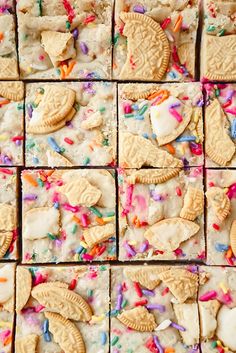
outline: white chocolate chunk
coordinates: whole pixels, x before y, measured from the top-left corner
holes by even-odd
[[[199,341],[199,335],[198,314],[198,308],[196,303],[192,303],[194,304],[174,304],[173,306],[177,320],[179,325],[183,326],[186,330],[187,331],[180,331],[183,341],[186,345],[194,345],[198,343]]]
[[[13,296],[14,286],[14,266],[11,265],[11,263],[0,268],[0,278],[2,279],[0,282],[0,304],[2,304],[6,302]]]
[[[216,300],[211,300],[207,302],[205,302],[199,301],[200,323],[201,321],[201,337],[205,339],[209,339],[213,337],[215,333],[215,331],[217,327],[217,323],[216,316],[218,311],[220,307],[220,303]]]
[[[236,351],[236,341],[235,337],[236,327],[236,306],[232,309],[228,308],[227,306],[223,305],[219,311],[217,318],[217,324],[218,324],[216,333],[218,338],[222,341],[223,345],[227,347],[232,351]]]

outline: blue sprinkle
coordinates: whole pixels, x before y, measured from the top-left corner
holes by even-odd
[[[170,71],[169,74],[170,77],[174,79],[177,77],[176,73],[174,71]]]
[[[76,250],[76,253],[79,254],[83,251],[84,247],[80,245]]]
[[[133,110],[139,110],[139,106],[137,104],[133,104],[132,107]]]
[[[147,139],[148,139],[148,134],[147,133],[143,133],[142,136]]]
[[[157,137],[158,136],[154,133],[151,135],[153,139],[156,139]]]
[[[215,246],[216,251],[220,252],[224,252],[228,250],[229,246],[221,243],[216,243]]]
[[[54,204],[54,208],[57,209],[59,209],[59,202],[55,202]]]
[[[39,159],[37,157],[33,157],[33,162],[34,164],[38,164],[39,163]]]
[[[49,332],[47,332],[43,334],[45,342],[46,341],[47,342],[51,342],[51,336]]]
[[[183,136],[178,138],[177,137],[176,142],[193,142],[197,139],[196,138],[195,136]]]
[[[61,152],[61,149],[60,148],[54,139],[55,138],[49,137],[47,139],[49,144],[53,150],[59,153]]]
[[[47,333],[48,332],[49,324],[49,320],[47,319],[45,319],[43,323],[43,333]]]
[[[144,116],[136,115],[135,118],[137,120],[144,120]]]
[[[101,332],[101,344],[104,345],[105,345],[107,341],[107,337],[105,332]]]
[[[233,119],[231,126],[231,137],[234,139],[236,139],[236,119]]]

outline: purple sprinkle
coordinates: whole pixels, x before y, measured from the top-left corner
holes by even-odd
[[[69,128],[73,128],[73,123],[72,125],[71,121],[67,121],[69,122],[66,122],[66,126]]]
[[[190,353],[196,353],[197,352],[199,347],[197,343],[189,352]]]
[[[129,255],[134,256],[136,255],[136,251],[126,242],[125,241],[124,246]]]
[[[172,322],[170,326],[171,326],[177,329],[178,330],[183,332],[187,330],[182,326],[181,326],[176,323]]]
[[[229,90],[227,93],[226,97],[226,101],[231,100],[234,94],[234,90]]]
[[[77,28],[75,28],[72,33],[73,36],[75,40],[77,40],[79,35],[79,32]]]
[[[162,313],[165,312],[166,309],[164,305],[158,304],[148,304],[147,303],[146,308],[151,310],[155,310],[155,309]]]
[[[142,243],[140,247],[139,252],[142,253],[146,251],[148,248],[149,244],[146,240],[146,242]]]
[[[17,146],[21,146],[21,140],[16,140],[15,143]]]
[[[80,42],[80,48],[83,53],[83,54],[87,55],[88,53],[88,48],[85,42]]]
[[[151,191],[151,197],[152,197],[154,201],[162,201],[163,199],[162,195],[158,194],[154,191]]]
[[[196,104],[197,104],[198,107],[202,107],[204,104],[204,100],[203,99],[199,99]]]
[[[30,119],[32,118],[33,108],[31,104],[28,104],[27,109],[28,114]]]
[[[12,165],[12,160],[10,159],[11,158],[5,155],[3,158],[3,163],[7,165]]]
[[[163,348],[159,342],[158,338],[156,337],[158,336],[153,336],[154,342],[159,352],[160,353],[164,353],[164,352]]]
[[[135,5],[133,8],[133,11],[137,13],[144,14],[146,11],[144,7],[142,5],[138,4],[139,5]]]
[[[116,310],[119,310],[117,311],[121,310],[121,307],[123,299],[123,295],[121,294],[120,293],[117,297]]]
[[[117,292],[118,294],[122,294],[122,285],[120,284],[118,284],[117,288]]]
[[[151,297],[155,296],[155,295],[154,291],[145,289],[142,289],[142,293],[146,296],[151,296]]]
[[[175,108],[180,107],[181,104],[176,102],[176,103],[171,104],[170,107],[171,109]]]
[[[23,200],[32,201],[37,199],[37,195],[35,194],[26,194],[23,198]]]

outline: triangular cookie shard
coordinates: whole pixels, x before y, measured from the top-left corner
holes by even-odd
[[[158,222],[151,226],[145,231],[144,236],[149,242],[153,246],[158,250],[167,251],[173,251],[177,249],[181,243],[187,240],[197,233],[200,229],[199,225],[191,221],[186,220],[181,218],[169,218]]]
[[[227,132],[229,124],[222,108],[218,100],[214,99],[206,108],[205,121],[205,142],[206,152],[210,159],[217,164],[221,166],[226,166],[228,162],[230,162],[235,152],[235,145],[231,140]]]
[[[120,17],[125,24],[123,35],[127,37],[127,58],[120,74],[120,79],[132,79],[143,80],[145,76],[151,80],[160,80],[164,75],[169,64],[170,50],[169,43],[165,33],[157,22],[152,19],[151,17],[136,13],[131,13],[121,12]],[[131,62],[131,57],[132,59],[132,65]]]
[[[157,324],[156,324],[154,315],[148,312],[148,310],[144,307],[139,306],[141,307],[139,307],[124,311],[124,312],[117,316],[117,319],[122,322],[125,326],[141,332],[151,332],[156,328]]]
[[[71,321],[66,319],[62,316],[58,314],[50,312],[45,312],[45,316],[49,321],[49,331],[52,333],[54,341],[59,344],[62,350],[66,353],[86,353],[84,342],[81,334],[77,327]]]
[[[84,230],[83,234],[85,241],[88,245],[90,248],[97,244],[98,244],[107,240],[112,236],[114,236],[115,232],[115,225],[110,223],[104,225],[91,227],[87,229]]]
[[[32,277],[30,271],[26,268],[19,266],[17,267],[16,280],[16,312],[19,313],[23,308],[26,304],[29,298],[31,293],[32,283]]]
[[[138,267],[138,268],[133,267],[129,268],[125,268],[124,272],[125,276],[132,280],[132,281],[137,282],[144,287],[150,290],[154,289],[159,285],[160,281],[159,275],[163,270],[163,268],[151,268],[153,267],[142,268]]]
[[[36,353],[37,351],[37,346],[39,338],[39,336],[35,334],[29,334],[31,335],[24,336],[20,338],[16,339],[15,346],[15,352],[18,353]]]
[[[48,161],[48,165],[51,167],[62,167],[60,166],[66,167],[70,167],[74,165],[66,158],[59,153],[58,153],[55,151],[47,150],[46,154],[47,156]]]
[[[163,281],[165,285],[167,285],[171,292],[176,298],[179,302],[179,303],[183,303],[189,298],[195,298],[197,293],[198,285],[198,275],[190,272],[188,270],[179,268],[174,268],[168,269],[168,270],[161,273],[160,272],[160,277],[161,281]]]
[[[204,209],[204,194],[202,190],[198,188],[196,188],[189,186],[186,193],[184,197],[184,203],[183,208],[182,208],[180,213],[180,217],[188,220],[193,221],[200,215],[203,213]]]
[[[220,222],[223,222],[226,217],[230,214],[231,206],[230,200],[223,189],[218,187],[212,187],[206,192],[206,196],[210,207],[212,207],[216,216]]]

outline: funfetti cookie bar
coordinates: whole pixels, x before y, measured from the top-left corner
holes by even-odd
[[[122,170],[119,171],[119,256],[120,261],[131,260],[172,260],[176,259],[187,260],[204,258],[204,229],[203,224],[204,200],[202,178],[202,171],[200,167],[185,171],[175,168],[158,169]]]
[[[200,319],[201,341],[201,353],[233,352],[236,351],[235,329],[236,327],[236,269],[232,268],[218,267],[200,267],[199,269],[200,285],[198,297],[198,302]]]
[[[177,1],[173,0],[159,1],[142,0],[138,2],[134,0],[117,0],[115,7],[114,57],[113,60],[113,78],[123,80],[148,81],[189,81],[195,77],[195,47],[198,24],[198,0],[191,1],[185,0]]]
[[[0,259],[17,259],[18,257],[18,207],[17,209],[18,204],[17,175],[17,170],[14,168],[0,168]]]
[[[236,256],[236,192],[236,170],[213,170],[207,169],[207,178],[206,183],[207,189],[206,193],[207,201],[207,263],[211,265],[234,265]]]
[[[236,110],[235,106],[236,102],[236,96],[235,94],[236,84],[214,84],[206,83],[204,87],[206,94],[205,119],[205,142],[206,164],[207,167],[236,167]]]
[[[62,351],[66,353],[109,353],[109,265],[98,266],[36,267],[27,267],[17,266],[16,289],[16,311],[17,315],[16,326],[15,353],[61,353]]]
[[[188,267],[140,266],[124,266],[120,267],[112,267],[111,272],[111,286],[112,290],[111,295],[111,352],[115,353],[134,352],[138,353],[177,352],[198,352],[199,336],[199,323],[196,299],[198,287],[198,276],[196,266]]]
[[[15,264],[11,263],[5,264],[7,263],[0,263],[0,349],[1,353],[12,353],[12,343],[14,335],[14,317],[15,295]]]
[[[236,43],[235,15],[236,11],[236,5],[235,1],[229,0],[220,1],[222,0],[203,0],[203,7],[204,9],[203,14],[204,18],[202,38],[201,39],[201,76],[204,81],[210,80],[211,81],[236,81],[236,76],[235,49]]]
[[[19,56],[21,77],[25,79],[68,79],[72,78],[76,79],[80,78],[87,79],[109,79],[111,75],[111,49],[112,45],[111,34],[111,29],[113,0],[98,0],[94,1],[80,0],[73,1],[69,0],[49,0],[36,2],[32,1],[18,0],[17,5],[18,26],[19,40]]]
[[[23,195],[23,228],[22,232],[23,246],[23,263],[63,262],[74,261],[111,260],[116,258],[116,249],[115,206],[116,202],[115,195],[115,183],[113,171],[97,169],[67,170],[24,170],[22,173]]]
[[[23,148],[24,140],[23,127],[24,123],[23,119],[24,105],[24,87],[23,82],[0,82],[0,165],[8,166],[15,165],[23,165]]]
[[[48,166],[52,167],[65,166],[104,166],[116,164],[116,141],[117,137],[116,104],[116,84],[105,82],[83,82],[79,83],[35,83],[26,85],[26,166]]]
[[[203,102],[201,84],[197,83],[183,83],[181,84],[165,84],[161,85],[147,84],[125,84],[119,85],[119,165],[124,168],[140,168],[144,166],[161,167],[166,167],[197,166],[203,164],[203,129],[202,108]]]
[[[16,47],[15,34],[15,19],[13,14],[14,8],[13,1],[9,0],[1,0],[0,3],[0,80],[13,80],[18,79],[19,75],[18,74],[18,68]]]

